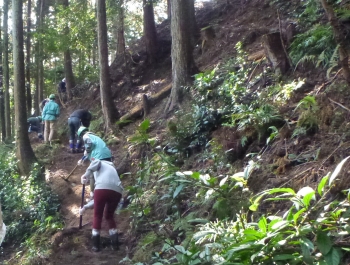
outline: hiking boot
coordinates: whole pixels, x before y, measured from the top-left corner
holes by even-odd
[[[110,235],[111,245],[111,246],[113,250],[119,250],[119,245],[118,234],[116,233],[117,234]]]
[[[70,148],[70,153],[74,154],[75,152],[76,154],[76,150],[72,148],[71,150]]]
[[[100,235],[94,235],[96,236],[92,236],[93,245],[92,250],[94,252],[99,252],[100,250]]]

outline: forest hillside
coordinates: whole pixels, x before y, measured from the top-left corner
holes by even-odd
[[[349,248],[349,151],[350,98],[347,51],[349,46],[347,26],[349,16],[347,1],[328,2],[324,1],[229,1],[196,1],[196,22],[199,29],[193,47],[193,64],[190,85],[181,86],[182,100],[172,108],[174,85],[174,54],[171,29],[173,25],[168,18],[156,26],[158,48],[154,55],[146,48],[148,39],[144,36],[129,43],[124,54],[118,54],[109,66],[111,89],[108,95],[113,101],[115,121],[109,130],[107,125],[104,106],[100,106],[104,82],[86,80],[74,86],[72,98],[66,101],[59,99],[61,113],[57,123],[58,127],[57,136],[50,145],[43,144],[35,134],[30,134],[30,143],[39,162],[30,177],[24,178],[16,173],[14,160],[8,157],[1,170],[7,174],[1,193],[4,223],[8,226],[7,235],[1,247],[0,264],[155,264],[346,264],[350,263]],[[82,188],[80,178],[88,165],[76,166],[83,153],[70,153],[67,120],[72,111],[85,107],[94,115],[89,130],[104,139],[112,151],[116,167],[124,187],[124,203],[116,215],[119,238],[119,250],[111,249],[106,222],[102,227],[102,249],[99,253],[92,252],[91,229],[93,210],[86,211],[82,217],[83,226],[79,228],[79,210],[82,199]],[[13,192],[29,194],[19,210],[9,211],[19,201]],[[89,200],[89,187],[83,193],[83,200]],[[12,146],[7,146],[3,153],[10,152]],[[32,183],[39,183],[30,191]]]

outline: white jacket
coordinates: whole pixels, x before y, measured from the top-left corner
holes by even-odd
[[[98,160],[94,160],[87,169],[84,175],[89,179],[93,178],[94,176],[95,184],[95,190],[98,189],[106,189],[113,190],[117,192],[122,194],[123,190],[123,187],[116,169],[115,168],[113,163],[108,161]]]

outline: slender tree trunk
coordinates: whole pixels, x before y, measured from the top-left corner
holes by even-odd
[[[173,0],[171,6],[171,26],[172,48],[171,56],[172,60],[172,88],[170,97],[166,107],[166,111],[171,111],[175,107],[180,104],[182,100],[184,87],[189,85],[193,82],[191,76],[193,75],[196,68],[194,63],[193,52],[193,46],[191,43],[191,29],[188,25],[190,20],[190,9],[188,0]]]
[[[194,48],[197,42],[200,37],[200,32],[196,19],[195,15],[195,11],[194,0],[188,0],[189,10],[189,21],[188,25],[190,26],[190,29],[191,43]]]
[[[27,29],[26,48],[26,84],[27,92],[26,90],[27,102],[27,112],[31,114],[32,104],[31,86],[30,73],[30,66],[31,46],[31,0],[28,0],[27,5]]]
[[[0,110],[1,128],[1,136],[2,142],[4,142],[6,138],[6,133],[5,114],[4,98],[3,79],[3,68],[1,65],[0,72]],[[3,58],[3,46],[1,42],[0,47],[0,62],[2,62]],[[2,15],[0,10],[0,26],[1,24],[1,15]],[[1,38],[1,30],[0,33],[0,40],[2,43]]]
[[[26,102],[25,80],[24,58],[23,45],[23,29],[22,8],[23,4],[22,0],[12,0],[13,28],[13,55],[14,77],[14,93],[16,133],[17,157],[19,161],[18,166],[21,173],[28,176],[32,167],[32,163],[36,161],[36,159],[29,140],[27,124],[26,105],[22,102]]]
[[[41,39],[39,38],[37,45],[38,45],[37,58],[37,87],[38,103],[42,101],[44,97],[44,76],[43,55],[43,44]],[[45,0],[38,0],[38,7],[37,5],[38,11],[38,15],[37,20],[38,25],[37,26],[39,35],[43,34],[44,19],[45,13]]]
[[[167,0],[167,13],[168,19],[171,19],[171,0]]]
[[[349,57],[347,50],[347,42],[343,33],[341,32],[345,32],[342,29],[338,19],[337,18],[334,12],[332,5],[327,3],[327,0],[321,0],[321,3],[328,17],[328,19],[333,29],[334,35],[336,41],[339,46],[339,57],[340,63],[342,67],[343,73],[343,75],[348,84],[350,85],[350,70],[348,61]]]
[[[154,17],[153,0],[143,0],[143,28],[146,47],[146,50],[148,55],[148,59],[149,63],[152,63],[156,61],[157,47],[158,49],[157,38],[157,34],[156,30]]]
[[[9,80],[9,47],[8,24],[8,18],[9,0],[4,0],[3,5],[4,14],[3,27],[3,71],[4,77],[3,75],[4,80],[3,81],[4,89],[5,111],[5,117],[6,137],[6,141],[10,141],[12,137],[11,132],[12,127],[11,124],[11,114],[10,103]]]
[[[66,86],[68,97],[70,99],[72,99],[72,88],[76,85],[74,76],[73,71],[71,55],[69,47],[69,45],[67,45],[67,49],[64,52],[64,66],[65,70]],[[70,35],[69,34],[69,31],[68,22],[67,25],[64,31],[66,36]],[[63,4],[67,9],[69,6],[69,2],[68,0],[64,0],[63,3]]]
[[[105,131],[108,131],[112,129],[112,125],[115,120],[119,118],[119,114],[116,108],[115,108],[113,100],[111,96],[111,82],[109,70],[108,59],[108,48],[106,16],[106,7],[105,0],[97,0],[97,10],[98,32],[98,45],[99,55],[100,77],[100,82],[101,104],[105,122]]]
[[[116,35],[116,54],[124,54],[125,52],[125,46],[124,27],[124,0],[120,0],[119,3],[117,15],[117,19],[115,20],[116,24],[115,23]]]

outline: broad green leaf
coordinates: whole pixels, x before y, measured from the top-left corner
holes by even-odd
[[[263,235],[264,234],[259,231],[257,231],[251,228],[247,228],[249,229],[245,229],[243,233],[246,235],[252,236],[256,239],[261,239]]]
[[[186,253],[186,251],[184,247],[179,245],[175,245],[174,248],[180,252],[184,254]]]
[[[300,215],[307,210],[304,208],[298,211],[298,212],[294,214],[293,219],[295,225],[296,225]]]
[[[211,184],[209,182],[210,178],[209,174],[204,174],[206,175],[200,175],[199,179],[200,177],[200,179],[204,184],[209,186]]]
[[[271,194],[283,192],[289,193],[293,195],[295,195],[295,191],[293,189],[289,188],[276,188],[272,189],[265,191],[267,194]]]
[[[283,221],[280,221],[274,224],[271,228],[271,230],[277,230],[285,227],[289,225],[289,222],[287,221],[281,220]]]
[[[201,231],[194,234],[193,237],[194,240],[198,240],[208,235],[214,234],[217,232],[214,230],[208,230],[204,231]]]
[[[334,248],[332,248],[331,251],[328,252],[326,256],[325,254],[325,259],[328,265],[339,265],[340,261],[340,254],[338,250]]]
[[[150,121],[149,119],[145,119],[140,125],[140,130],[143,132],[145,132],[149,129],[150,125]]]
[[[204,224],[209,222],[209,220],[207,219],[196,218],[194,219],[189,220],[186,222],[191,223],[203,223]]]
[[[195,172],[190,176],[193,178],[197,180],[199,180],[200,176],[200,173],[199,172]]]
[[[319,195],[322,196],[324,191],[324,187],[329,177],[329,174],[327,174],[327,175],[323,177],[318,186],[317,190]]]
[[[221,180],[219,184],[220,187],[222,187],[226,182],[228,178],[228,176],[227,176]]]
[[[315,191],[312,192],[304,196],[303,201],[304,205],[308,208],[310,204],[311,199],[312,200],[315,200]]]
[[[233,179],[241,177],[242,179],[244,176],[244,172],[239,172],[237,173],[236,173],[230,177],[233,178],[235,178]]]
[[[305,238],[304,238],[300,239],[300,241],[301,247],[303,259],[306,263],[307,264],[312,264],[312,260],[311,253],[313,250],[313,245],[311,241]]]
[[[323,255],[325,255],[330,251],[332,247],[332,243],[330,237],[327,235],[328,234],[322,231],[319,231],[317,234],[317,241],[316,239],[317,246]]]
[[[300,189],[297,193],[298,196],[303,198],[304,197],[311,193],[313,193],[314,195],[315,191],[310,187],[304,187]]]
[[[277,261],[286,260],[294,259],[295,257],[294,255],[290,254],[279,254],[281,255],[277,255],[273,257],[273,260]]]
[[[330,187],[332,183],[338,175],[342,168],[344,164],[350,157],[350,156],[348,156],[339,163],[332,174],[329,180],[329,185]]]
[[[258,225],[259,227],[262,232],[265,233],[267,232],[267,221],[265,217],[264,216],[259,220]]]
[[[174,192],[173,197],[174,198],[176,198],[179,193],[180,193],[184,186],[182,183],[181,185],[177,186],[177,187]]]
[[[262,198],[264,195],[263,193],[262,195],[258,196],[254,201],[253,204],[248,208],[252,211],[256,211],[259,206],[259,203]]]

